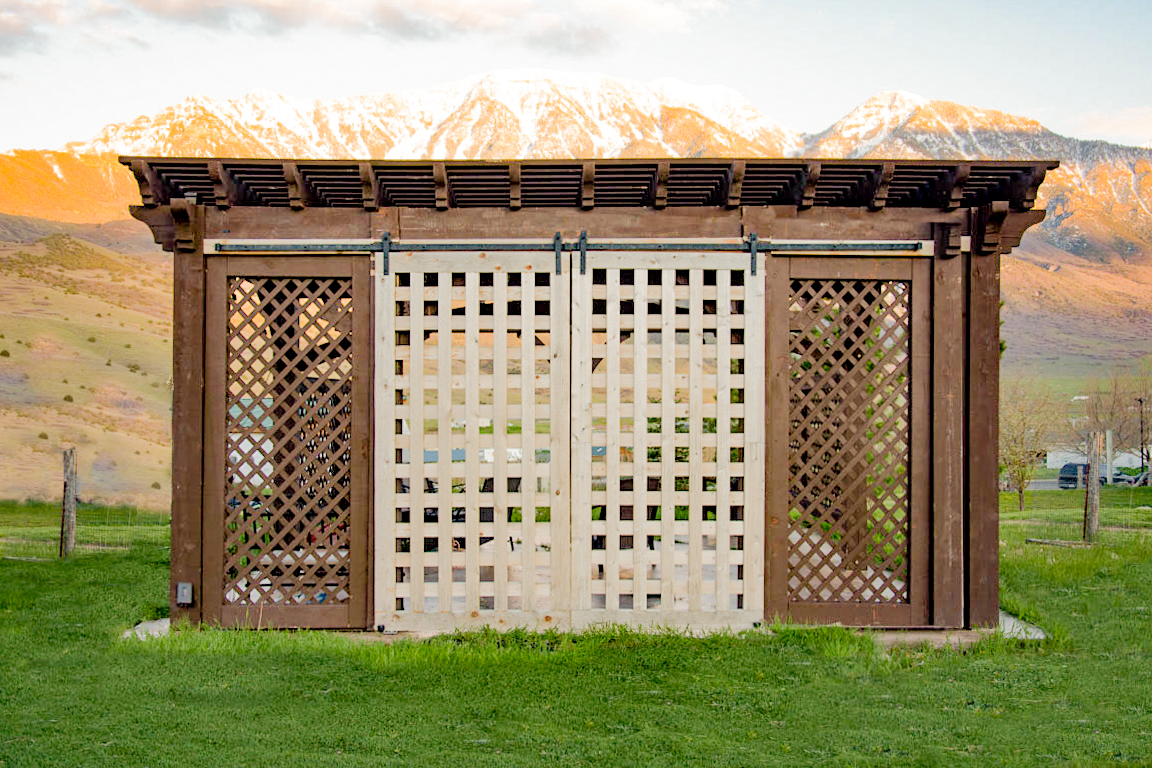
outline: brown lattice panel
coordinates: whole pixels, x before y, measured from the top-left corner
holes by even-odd
[[[351,278],[230,277],[228,283],[225,400],[224,571],[223,599],[225,604],[302,606],[343,604],[349,600],[349,553],[351,498],[352,361]]]
[[[789,601],[811,603],[905,603],[909,601],[910,442],[911,286],[908,282],[876,280],[792,280],[790,296],[790,396],[789,469],[790,517],[787,572]]]
[[[550,253],[535,264],[508,259],[505,268],[478,272],[474,254],[454,260],[460,266],[424,266],[429,257],[392,255],[392,270],[378,286],[379,356],[391,369],[378,385],[378,447],[382,459],[377,511],[377,617],[385,626],[411,629],[449,627],[464,619],[546,625],[556,605],[556,549],[567,550],[566,499],[555,496],[567,481],[567,277],[552,274]]]
[[[588,254],[588,273],[574,276],[573,360],[573,606],[579,624],[596,621],[721,623],[738,622],[745,609],[762,616],[763,508],[761,445],[763,441],[763,279],[749,275],[747,257],[709,259],[717,268],[685,268],[686,257]]]

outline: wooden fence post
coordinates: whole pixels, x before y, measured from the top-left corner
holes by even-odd
[[[1102,433],[1094,432],[1089,435],[1088,446],[1088,467],[1083,530],[1083,540],[1090,543],[1095,540],[1099,527],[1100,477],[1100,464],[1102,448]]]
[[[63,487],[61,529],[58,557],[65,558],[75,549],[77,480],[75,448],[67,448],[63,455]]]

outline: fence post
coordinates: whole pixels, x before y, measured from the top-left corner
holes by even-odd
[[[1095,540],[1099,527],[1100,477],[1100,465],[1103,437],[1100,432],[1094,432],[1089,435],[1088,448],[1088,468],[1083,529],[1083,540],[1090,543]]]
[[[67,448],[63,455],[63,487],[61,529],[59,545],[59,557],[65,558],[72,553],[75,547],[76,527],[76,510],[77,480],[75,448]]]

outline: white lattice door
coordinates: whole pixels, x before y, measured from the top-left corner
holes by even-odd
[[[552,253],[394,253],[376,262],[375,625],[397,631],[440,631],[472,625],[548,627],[567,625],[569,570],[569,348],[570,302],[567,266],[557,272]]]
[[[573,273],[572,482],[572,620],[575,627],[600,622],[694,627],[748,627],[763,618],[764,295],[763,256],[758,277],[753,273],[747,253],[647,253],[606,251],[587,253],[585,271]]]

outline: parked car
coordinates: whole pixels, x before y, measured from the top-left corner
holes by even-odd
[[[1058,477],[1058,487],[1062,489],[1073,489],[1081,486],[1078,482],[1078,477],[1082,478],[1082,482],[1086,482],[1089,471],[1088,463],[1067,463],[1061,467]],[[1113,469],[1112,484],[1129,486],[1137,483],[1137,476],[1128,475],[1117,469]],[[1099,480],[1101,485],[1107,485],[1107,476],[1102,469]]]

